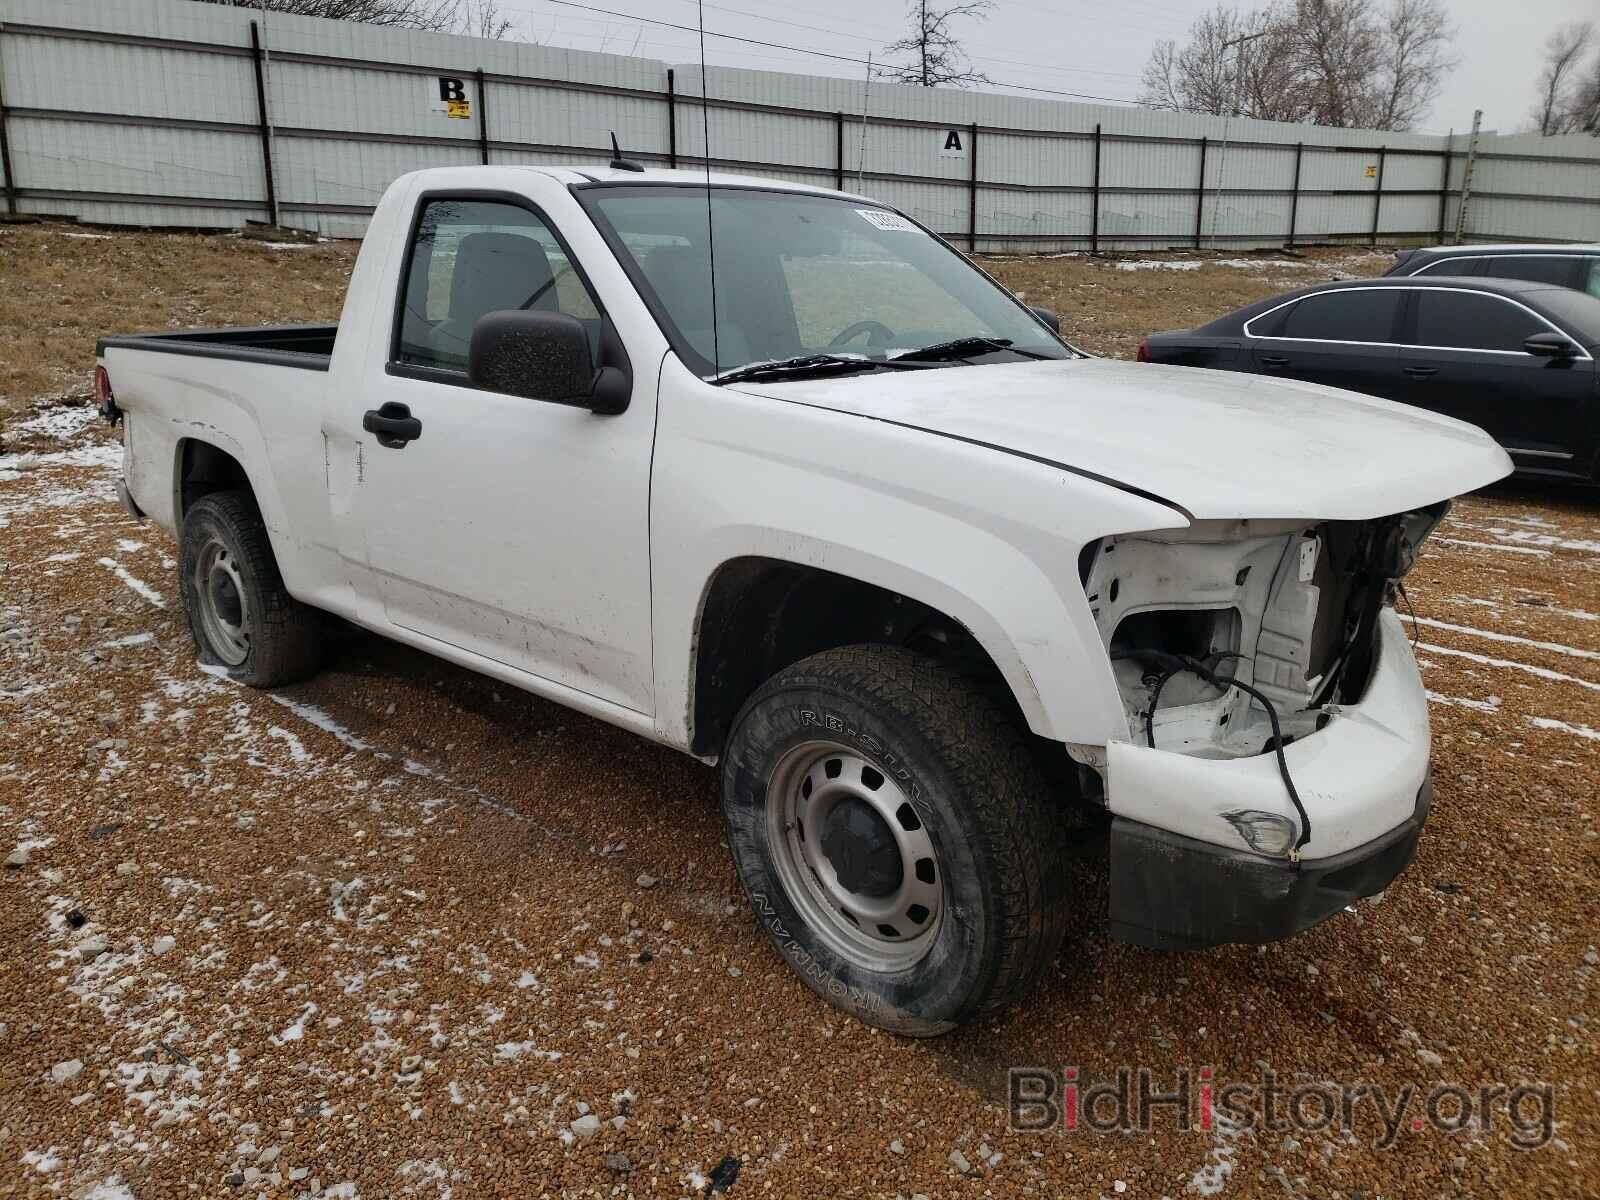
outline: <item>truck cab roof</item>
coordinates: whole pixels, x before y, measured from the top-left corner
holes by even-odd
[[[601,186],[702,186],[730,187],[831,196],[879,206],[879,202],[861,195],[785,180],[716,171],[708,173],[701,169],[644,166],[643,170],[618,169],[605,163],[538,166],[484,166],[429,168],[412,174],[422,177],[424,186],[462,186],[470,182],[479,184],[492,173],[508,171],[539,174],[570,187]]]

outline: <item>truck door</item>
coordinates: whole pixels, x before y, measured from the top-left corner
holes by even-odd
[[[594,354],[605,315],[575,258],[549,221],[524,199],[477,194],[422,196],[399,277],[399,297],[383,371],[368,370],[357,415],[380,427],[364,442],[359,491],[368,562],[389,623],[644,714],[653,712],[648,524],[648,503],[656,376],[636,372],[631,406],[619,416],[601,416],[580,408],[477,389],[466,377],[467,352],[474,323],[488,311],[549,308],[573,315],[586,325]]]

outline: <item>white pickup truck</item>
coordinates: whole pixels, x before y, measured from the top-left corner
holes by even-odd
[[[1192,948],[1286,937],[1385,887],[1411,859],[1431,798],[1428,720],[1420,677],[1391,600],[1450,498],[1510,472],[1505,452],[1474,426],[1316,385],[1093,359],[1060,340],[1051,314],[1029,308],[909,217],[869,199],[772,180],[655,170],[617,161],[605,168],[480,167],[421,171],[396,180],[374,213],[337,327],[238,329],[104,338],[95,377],[106,415],[124,420],[124,503],[179,537],[181,590],[200,655],[249,685],[275,687],[314,672],[328,613],[717,764],[731,849],[758,921],[811,988],[866,1021],[907,1034],[933,1035],[1018,998],[1061,951],[1070,875],[1097,833],[1109,844],[1110,932],[1144,946]]]

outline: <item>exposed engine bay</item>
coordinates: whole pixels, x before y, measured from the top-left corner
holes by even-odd
[[[1378,616],[1415,562],[1418,549],[1449,507],[1443,504],[1366,522],[1210,521],[1184,529],[1107,538],[1086,548],[1080,567],[1090,606],[1109,652],[1133,741],[1155,748],[1205,758],[1235,758],[1271,752],[1321,727],[1332,705],[1359,700],[1370,674]]]

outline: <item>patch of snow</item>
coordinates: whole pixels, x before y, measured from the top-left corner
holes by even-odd
[[[112,559],[104,557],[98,560],[98,564],[109,569],[124,584],[154,606],[161,609],[166,609],[166,601],[153,587],[134,576],[123,566]]]
[[[1553,718],[1537,717],[1529,717],[1529,724],[1538,729],[1565,733],[1586,740],[1600,741],[1600,731],[1583,724],[1574,725]]]
[[[1515,635],[1479,629],[1450,623],[1430,618],[1418,616],[1414,618],[1415,624],[1504,643],[1524,645],[1571,657],[1600,661],[1600,652],[1569,647],[1562,644],[1535,640]]]
[[[1500,659],[1427,643],[1419,643],[1418,649],[1429,653],[1466,659],[1482,665],[1521,671],[1552,682],[1568,683],[1600,693],[1600,684],[1545,668],[1510,660]]]
[[[1231,1120],[1219,1112],[1214,1112],[1213,1144],[1207,1155],[1208,1161],[1195,1171],[1188,1182],[1187,1190],[1202,1196],[1214,1196],[1223,1191],[1234,1168],[1235,1143],[1248,1132],[1248,1127],[1242,1123]]]
[[[155,635],[150,632],[141,632],[122,637],[102,644],[102,648],[111,649],[126,648],[150,643],[155,640]]]
[[[98,416],[97,410],[90,406],[59,406],[46,409],[37,415],[15,423],[9,426],[8,432],[12,437],[43,436],[62,441],[71,441],[84,431]]]
[[[306,1020],[318,1011],[318,1005],[308,1002],[301,1014],[297,1019],[273,1038],[273,1043],[280,1045],[288,1042],[303,1040]]]
[[[1195,260],[1122,260],[1115,263],[1116,270],[1130,272],[1152,270],[1193,271],[1200,269],[1202,262]]]
[[[304,763],[310,761],[311,756],[297,736],[290,731],[279,726],[271,726],[267,731],[270,737],[284,741],[287,745],[292,760],[297,763]]]
[[[1600,554],[1600,542],[1582,539],[1568,539],[1550,534],[1537,533],[1525,530],[1509,530],[1499,527],[1489,527],[1487,531],[1492,535],[1506,541],[1525,545],[1575,551],[1592,554]]]
[[[1477,711],[1491,713],[1499,712],[1502,701],[1499,696],[1492,696],[1485,700],[1446,696],[1429,690],[1425,694],[1429,702],[1436,705],[1462,707]]]
[[[33,1166],[39,1174],[48,1174],[52,1172],[60,1165],[61,1161],[56,1147],[52,1146],[47,1150],[42,1152],[32,1151],[23,1152],[21,1160],[24,1165]]]
[[[1541,557],[1549,557],[1551,552],[1548,550],[1531,547],[1509,545],[1502,543],[1490,543],[1438,535],[1429,538],[1430,542],[1503,552],[1523,554]]]

